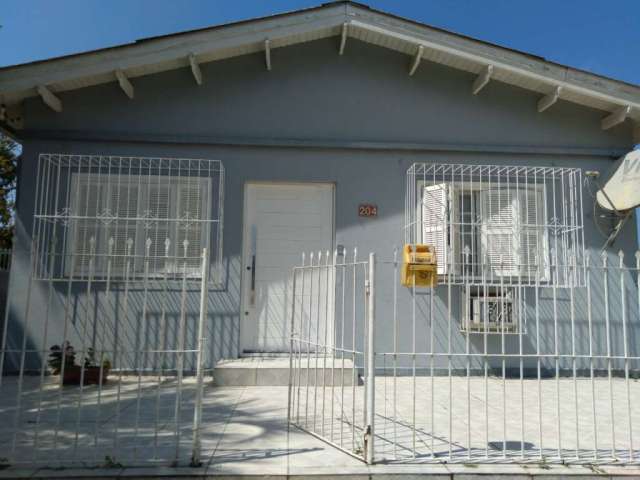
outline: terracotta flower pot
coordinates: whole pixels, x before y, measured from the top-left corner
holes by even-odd
[[[80,385],[82,370],[80,366],[71,366],[65,368],[63,381],[63,385]],[[93,366],[91,367],[85,367],[83,381],[84,385],[99,384],[100,382],[100,367]],[[106,383],[108,378],[109,370],[108,368],[102,368],[102,384]]]

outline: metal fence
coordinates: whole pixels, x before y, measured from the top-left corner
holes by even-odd
[[[360,383],[360,375],[370,373],[366,367],[371,364],[373,350],[370,345],[359,343],[362,338],[374,330],[369,328],[373,312],[370,301],[373,297],[371,293],[373,258],[359,260],[356,251],[339,257],[337,252],[303,255],[302,265],[293,269],[289,407],[288,414],[290,422],[306,431],[327,441],[338,448],[363,460],[372,454],[371,432],[366,429],[372,425],[373,404],[366,403],[375,397],[365,392],[374,382]]]
[[[368,462],[405,462],[630,464],[640,461],[638,443],[640,436],[640,344],[640,251],[630,263],[621,252],[615,261],[605,254],[595,260],[587,258],[583,269],[585,281],[564,288],[539,282],[517,287],[518,307],[513,309],[513,319],[523,326],[513,333],[506,322],[491,326],[487,314],[473,331],[466,327],[465,310],[470,288],[445,282],[435,288],[402,287],[399,280],[401,264],[396,254],[380,261],[361,262],[325,257],[294,269],[290,422]],[[319,308],[323,299],[314,300],[323,278],[330,283],[326,290],[335,291],[336,305]],[[326,309],[336,320],[334,330],[320,329],[320,340],[313,336]],[[346,385],[343,379],[360,377],[365,386]],[[308,378],[333,378],[336,385],[318,384]],[[343,274],[348,277],[360,268],[360,280],[344,283]],[[345,314],[341,300],[346,298],[347,306],[356,306],[351,316]],[[497,299],[497,309],[505,313],[506,298]],[[330,411],[323,409],[307,414],[316,405],[330,406]],[[344,355],[353,360],[353,365],[340,363]]]
[[[39,154],[35,191],[31,252],[33,277],[38,280],[46,280],[50,277],[64,282],[69,276],[86,280],[89,273],[89,257],[94,259],[92,275],[96,278],[110,276],[114,278],[123,276],[126,258],[130,258],[128,275],[141,280],[144,272],[144,257],[148,258],[148,276],[161,278],[167,273],[178,278],[185,273],[199,276],[201,249],[207,248],[213,266],[211,280],[219,283],[221,270],[224,206],[224,167],[220,161],[208,159],[52,154]],[[183,258],[185,244],[190,263],[170,261],[174,257]],[[110,272],[106,272],[108,256],[112,258]]]
[[[204,351],[204,330],[210,290],[220,283],[224,192],[224,169],[221,161],[205,159],[53,154],[40,154],[37,169],[30,247],[13,253],[16,264],[9,288],[13,300],[6,310],[0,354],[0,444],[6,446],[0,456],[13,464],[67,465],[78,462],[84,465],[191,464],[199,463]],[[0,254],[0,271],[10,267]]]
[[[130,239],[125,253],[95,253],[95,239],[90,238],[90,251],[70,254],[68,260],[73,264],[80,258],[86,265],[86,275],[77,278],[72,267],[66,277],[51,275],[36,276],[33,264],[23,311],[7,314],[0,355],[0,440],[3,447],[0,456],[10,464],[107,466],[153,464],[199,464],[203,381],[204,326],[207,313],[210,263],[206,248],[196,257],[191,256],[188,242],[182,245],[182,255],[171,255],[168,247],[162,261],[175,266],[159,275],[150,275],[151,264],[155,259],[148,240],[142,256],[135,256]],[[104,275],[96,275],[96,262],[104,262]],[[122,262],[122,271],[111,276],[116,262]],[[45,299],[44,308],[37,308],[36,295]],[[133,274],[133,264],[142,264],[141,272]],[[56,262],[52,252],[50,262]]]
[[[404,240],[406,244],[430,244],[436,248],[438,273],[442,275],[442,281],[456,285],[532,286],[536,284],[564,286],[584,283],[584,266],[584,234],[582,176],[582,169],[556,167],[455,164],[442,163],[415,163],[406,172]]]

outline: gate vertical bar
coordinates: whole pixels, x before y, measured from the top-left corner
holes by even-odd
[[[594,460],[598,460],[598,436],[597,419],[596,398],[596,394],[594,378],[593,337],[592,305],[591,296],[591,269],[590,258],[588,255],[585,260],[585,279],[587,291],[587,319],[588,325],[589,347],[588,351],[589,355],[589,372],[591,388],[592,424],[593,423],[593,449]]]
[[[208,277],[208,253],[205,247],[202,254],[202,273],[200,299],[200,312],[198,326],[198,335],[197,339],[198,343],[196,373],[197,382],[193,424],[193,440],[191,462],[191,466],[200,466],[201,440],[202,407],[204,367],[205,322],[207,317],[208,297],[208,291],[207,287]]]
[[[369,276],[367,293],[368,299],[368,311],[367,320],[368,324],[367,335],[367,355],[366,359],[367,367],[366,395],[367,417],[367,424],[365,432],[365,458],[367,463],[372,464],[374,460],[374,443],[375,433],[374,429],[375,407],[375,306],[375,264],[376,262],[375,253],[370,253],[369,258]]]
[[[334,249],[331,271],[331,277],[332,299],[331,304],[333,313],[331,318],[331,322],[333,337],[331,348],[331,411],[330,415],[331,421],[331,440],[333,443],[334,427],[335,399],[334,395],[335,375],[335,360],[336,356],[337,334],[335,323],[335,299],[336,279],[337,249]]]
[[[137,450],[139,431],[139,425],[142,395],[142,371],[146,366],[146,351],[150,348],[145,338],[147,323],[147,317],[149,290],[149,268],[150,248],[152,244],[152,240],[148,236],[145,240],[145,245],[143,261],[143,291],[142,312],[140,320],[141,325],[140,330],[142,332],[141,339],[142,345],[138,347],[138,351],[136,352],[138,369],[136,411],[135,417],[134,438],[136,442],[133,451],[133,458],[137,458]]]
[[[287,421],[287,426],[289,426],[292,420],[293,395],[295,379],[294,362],[294,346],[295,324],[295,314],[296,292],[296,280],[297,272],[293,268],[291,278],[291,313],[290,320],[291,322],[289,336],[289,369],[288,392]]]
[[[305,320],[304,313],[305,305],[304,301],[305,283],[305,269],[302,267],[301,274],[300,310],[300,321],[299,332],[297,340],[297,349],[296,353],[297,357],[297,377],[296,408],[296,423],[300,424],[300,409],[301,393],[302,369],[303,343],[305,328]],[[302,261],[301,266],[305,267],[305,254],[303,251],[302,256]],[[308,382],[308,377],[306,381]]]
[[[311,354],[311,336],[312,314],[313,279],[313,270],[314,252],[310,253],[309,273],[310,279],[308,308],[309,314],[309,318],[307,326],[307,332],[306,343],[307,347],[306,364],[305,401],[305,428],[308,428],[309,400],[309,384],[311,376],[310,374]]]
[[[320,270],[320,271],[324,270],[325,274],[325,287],[324,304],[325,308],[324,317],[324,338],[322,348],[323,353],[322,372],[322,421],[321,430],[323,437],[325,433],[325,423],[326,401],[326,377],[327,355],[328,329],[328,323],[329,319],[328,314],[329,304],[329,276],[331,257],[330,253],[327,249],[326,253],[325,264],[325,268]]]
[[[182,243],[183,251],[183,258],[181,290],[180,313],[178,322],[175,357],[177,378],[174,408],[174,430],[175,450],[174,463],[177,464],[180,458],[181,434],[180,425],[180,415],[182,407],[182,394],[184,371],[184,360],[186,319],[187,297],[187,273],[188,251],[189,241],[185,238]]]
[[[624,357],[624,375],[626,391],[628,427],[629,455],[629,460],[632,460],[634,455],[633,450],[633,435],[631,411],[631,397],[629,381],[629,355],[627,337],[627,319],[625,277],[624,258],[624,253],[621,249],[618,253],[619,259],[619,274],[621,307],[622,319],[621,317],[622,327],[622,334]]]
[[[636,258],[635,267],[636,275],[637,297],[637,308],[639,318],[640,316],[640,249],[635,254],[635,260]],[[633,426],[630,421],[630,425],[629,427],[631,431],[631,435],[633,435],[633,429],[632,431]],[[633,455],[633,445],[631,445],[631,450]],[[634,457],[632,456],[631,460],[634,460]]]
[[[601,255],[602,259],[603,277],[604,290],[603,288],[604,302],[605,328],[606,338],[606,348],[607,370],[609,392],[610,424],[611,437],[612,441],[611,448],[611,454],[612,458],[616,458],[615,422],[614,399],[612,375],[612,359],[611,336],[610,322],[608,278],[609,274],[608,269],[608,259],[606,251],[603,251]]]
[[[351,417],[351,429],[352,451],[355,451],[355,439],[356,423],[355,419],[356,415],[356,389],[357,379],[356,362],[357,358],[356,353],[357,348],[356,343],[356,333],[357,329],[356,320],[356,287],[357,271],[356,267],[357,259],[357,247],[353,250],[352,281],[352,325],[351,344],[352,370]]]
[[[318,251],[317,274],[317,300],[315,332],[315,341],[313,342],[314,348],[314,366],[313,401],[313,431],[317,432],[317,426],[318,380],[318,371],[320,336],[319,337],[320,325],[320,317],[322,270],[322,251]]]
[[[345,375],[344,377],[345,367],[345,314],[346,268],[347,252],[345,248],[343,252],[341,274],[341,336],[340,342],[341,360],[341,375],[340,382],[341,386],[340,397],[340,447],[344,449],[344,426],[345,422],[344,409]],[[352,365],[352,370],[356,369],[354,365]]]

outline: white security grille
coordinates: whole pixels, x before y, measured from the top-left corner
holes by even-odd
[[[94,258],[93,279],[123,277],[127,257],[131,260],[129,273],[133,278],[142,277],[146,259],[148,260],[149,276],[178,278],[184,275],[199,276],[202,248],[210,250],[213,267],[219,267],[222,248],[223,193],[224,171],[222,164],[218,160],[48,154],[41,154],[38,168],[38,182],[33,231],[34,237],[34,279],[87,278],[90,258]],[[219,268],[215,268],[213,280],[219,280]]]
[[[28,283],[12,283],[9,289],[24,288],[24,304],[7,311],[0,349],[0,394],[0,433],[9,463],[37,465],[166,464],[200,464],[206,332],[211,287],[210,272],[219,273],[222,235],[224,169],[219,161],[212,160],[43,154],[39,157]]]
[[[584,282],[584,251],[581,176],[580,169],[548,167],[523,167],[451,164],[413,164],[407,172],[407,186],[405,210],[405,243],[428,243],[435,247],[438,263],[438,273],[445,283],[469,285],[533,285],[537,283],[565,286]]]
[[[516,289],[507,289],[499,291],[478,292],[471,288],[465,292],[462,301],[462,315],[460,327],[461,331],[470,333],[477,332],[481,333],[485,331],[493,333],[518,333],[520,328],[524,328],[524,321],[520,322],[523,309],[520,307]]]
[[[131,276],[133,256],[125,257],[122,277],[107,275],[103,283],[94,278],[94,267],[102,256],[93,255],[95,242],[91,242],[91,254],[87,255],[87,279],[69,277],[66,284],[54,298],[57,283],[53,277],[36,281],[30,278],[20,316],[7,315],[0,345],[0,434],[5,462],[15,465],[75,466],[154,465],[200,465],[201,450],[202,401],[205,382],[206,329],[210,288],[207,278],[210,267],[206,249],[201,254],[199,275],[172,279],[168,273],[162,278],[150,278],[148,257],[140,280]],[[190,268],[185,257],[166,257],[174,264],[186,269]],[[107,273],[119,259],[116,255],[105,258]],[[38,290],[46,292],[46,303],[40,306],[35,299]]]

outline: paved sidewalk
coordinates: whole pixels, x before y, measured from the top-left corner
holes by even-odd
[[[77,390],[64,391],[60,418],[59,449],[53,450],[53,430],[57,417],[57,386],[47,385],[42,399],[43,411],[37,419],[37,387],[32,378],[26,378],[22,402],[21,427],[17,436],[15,458],[27,462],[37,457],[39,461],[58,460],[65,464],[75,452],[76,468],[61,469],[32,468],[14,461],[9,468],[0,471],[0,478],[28,477],[41,478],[189,477],[226,476],[319,476],[324,478],[345,475],[366,478],[370,476],[390,477],[430,473],[452,478],[461,475],[517,476],[548,475],[640,475],[640,467],[557,465],[544,461],[518,465],[482,465],[464,460],[467,431],[466,378],[452,378],[453,404],[449,403],[447,378],[436,379],[434,406],[438,435],[446,435],[450,408],[452,412],[453,446],[461,452],[460,464],[431,463],[431,437],[426,405],[430,404],[430,385],[427,378],[418,379],[417,396],[420,400],[417,437],[419,447],[416,458],[406,453],[413,439],[405,427],[412,417],[411,378],[398,378],[397,422],[392,422],[393,390],[390,383],[377,382],[376,412],[379,419],[377,455],[381,458],[390,457],[393,450],[394,425],[400,425],[399,450],[406,452],[399,463],[382,463],[371,466],[297,428],[286,425],[288,387],[206,387],[204,396],[202,434],[202,467],[188,469],[185,462],[171,469],[166,461],[133,469],[134,460],[154,457],[164,458],[173,456],[175,384],[164,383],[158,397],[156,381],[146,380],[138,390],[136,378],[123,379],[120,385],[120,407],[117,413],[112,401],[117,392],[115,383],[102,391],[102,405],[97,424],[94,391],[86,389],[81,418],[77,415]],[[11,453],[13,424],[15,420],[15,387],[5,380],[0,396],[0,436],[1,458]],[[543,381],[544,413],[545,453],[553,454],[556,439],[555,426],[556,397],[554,380]],[[180,458],[188,460],[191,450],[193,384],[187,379],[182,393],[184,405],[180,415]],[[527,407],[533,409],[526,418],[527,447],[532,455],[537,454],[537,395],[537,384],[524,384]],[[590,391],[586,383],[578,386],[583,454],[590,455],[591,396],[581,398],[581,393]],[[508,383],[508,401],[514,405],[506,426],[515,438],[520,426],[520,382],[515,380]],[[474,429],[482,426],[484,383],[475,378],[470,392],[479,412],[472,418]],[[561,385],[561,415],[569,428],[574,417],[565,418],[572,410],[572,382]],[[501,392],[502,380],[490,379],[490,399],[492,416],[500,411],[496,395]],[[616,418],[618,450],[627,448],[626,417]],[[114,424],[118,415],[119,454],[108,466],[103,459],[113,448]],[[599,418],[599,442],[607,449],[608,418]],[[608,392],[606,379],[597,384],[597,401],[609,406],[604,394]],[[484,433],[473,431],[472,447],[484,452]],[[490,440],[501,439],[502,423],[492,420]],[[615,395],[626,408],[624,384],[613,383]],[[334,421],[340,423],[338,393],[333,391]],[[40,421],[39,449],[34,449],[33,424]],[[563,448],[575,448],[575,436],[564,435]],[[633,426],[640,426],[639,407],[633,405]],[[157,410],[161,420],[158,438],[153,435]],[[449,443],[438,436],[437,448],[446,451]],[[633,382],[633,395],[638,394],[639,382]],[[83,469],[83,464],[110,467]],[[363,386],[357,386],[356,397],[360,400]],[[98,449],[93,448],[98,424]],[[492,449],[499,461],[501,449]],[[340,428],[334,428],[335,440]],[[331,424],[325,423],[326,434]]]

